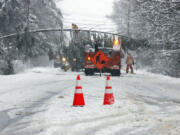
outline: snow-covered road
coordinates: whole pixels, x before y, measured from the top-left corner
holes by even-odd
[[[115,104],[111,106],[102,106],[103,101],[105,84],[105,76],[86,76],[82,73],[63,72],[58,69],[48,68],[37,68],[21,74],[8,76],[0,76],[0,135],[78,135],[156,135],[180,135],[180,79],[173,78],[160,75],[157,75],[144,72],[138,72],[134,75],[123,73],[121,77],[111,77],[111,83],[115,97]],[[81,74],[81,82],[85,99],[86,107],[72,107],[76,75]]]

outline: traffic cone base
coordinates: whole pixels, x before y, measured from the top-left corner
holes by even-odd
[[[110,93],[105,93],[104,96],[104,105],[110,105],[114,103],[114,97],[113,93],[108,94]]]
[[[84,106],[85,104],[83,93],[75,93],[74,96],[73,106]]]

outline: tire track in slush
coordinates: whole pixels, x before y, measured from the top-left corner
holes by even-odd
[[[10,130],[8,130],[6,131],[12,134],[11,127],[12,126],[17,126],[17,130],[18,129],[18,125],[17,123],[23,119],[30,116],[33,117],[33,115],[34,115],[39,112],[44,111],[46,110],[39,110],[40,107],[46,104],[46,102],[48,102],[51,98],[55,97],[61,93],[65,91],[62,90],[67,89],[73,86],[73,84],[71,84],[67,86],[62,88],[62,87],[59,89],[62,91],[57,92],[59,91],[51,91],[54,92],[54,93],[46,95],[47,96],[42,97],[35,101],[29,103],[32,103],[30,104],[29,105],[24,107],[22,105],[22,109],[21,111],[22,113],[16,117],[12,119],[9,119],[7,122],[9,123],[1,129],[0,133],[7,128],[9,128]],[[64,86],[63,84],[66,84],[67,85],[66,79],[65,81],[61,82],[61,86]],[[40,88],[43,84],[40,84],[42,85],[39,85]],[[47,85],[45,82],[44,85]],[[53,82],[52,82],[53,84],[55,83]],[[46,92],[48,91],[43,91]],[[27,114],[28,111],[28,116]],[[16,129],[15,127],[13,128]]]
[[[154,112],[152,111],[148,111],[144,105],[143,105],[144,103],[148,104],[148,102],[142,101],[144,100],[139,97],[131,93],[128,93],[128,97],[130,97],[130,101],[131,101],[140,109],[138,110],[143,112],[148,116],[150,116],[154,118],[153,121],[153,125],[150,126],[149,124],[149,130],[147,130],[147,132],[153,130],[151,131],[162,130],[161,132],[163,132],[163,130],[167,132],[165,133],[169,135],[170,133],[171,135],[170,130],[174,129],[172,128],[176,126],[173,126],[177,124],[173,124],[169,122],[172,121],[167,119],[162,120],[161,118],[162,116],[159,119],[159,113],[158,111]],[[175,119],[174,117],[176,117],[176,115],[180,112],[173,112],[176,114],[171,114],[171,116],[168,116]],[[158,105],[160,104],[155,104],[159,109],[163,106]],[[161,112],[162,115],[166,115],[169,113],[167,113]],[[177,121],[180,121],[180,119],[178,119],[176,118]],[[166,118],[166,116],[162,117],[165,118]],[[158,103],[158,100],[157,101]]]
[[[131,131],[139,128],[140,126],[140,122],[143,122],[141,121],[136,121],[134,113],[126,114],[128,113],[118,113],[116,114],[111,114],[111,115],[94,118],[82,120],[71,122],[64,124],[53,124],[53,126],[61,127],[63,130],[63,131],[60,130],[56,133],[59,133],[64,132],[61,134],[70,135],[94,135],[99,132],[104,130],[110,127],[116,127],[117,129],[118,125],[121,125],[118,131],[111,131],[110,135],[111,134],[113,133],[116,134],[122,130],[123,130],[127,129],[127,125],[123,125],[126,123],[127,124],[128,122],[128,129],[130,129],[126,131],[127,133]],[[149,122],[147,122],[147,121],[143,120],[144,124]]]
[[[68,135],[93,135],[99,130],[103,128],[105,128],[109,126],[118,124],[124,115],[126,115],[127,114],[123,114],[117,113],[119,114],[113,114],[106,116],[99,117],[87,119],[79,120],[80,121],[75,121],[63,124],[53,124],[53,127],[57,127],[61,129],[62,127],[63,131],[61,130],[57,131],[57,133]],[[92,125],[91,126],[91,127],[88,126]]]

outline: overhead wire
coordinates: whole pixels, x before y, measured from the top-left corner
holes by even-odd
[[[80,25],[78,25],[79,26],[79,28],[88,28],[89,30],[92,30],[92,29],[94,30],[94,29],[114,29],[115,30],[116,28],[115,26],[112,26],[113,23],[109,23],[109,25],[108,26],[106,22],[100,23],[99,24],[92,24],[92,23],[91,24],[82,23],[81,21]],[[69,25],[69,28],[71,25]],[[68,26],[66,26],[67,28]],[[79,23],[76,23],[79,24]],[[111,24],[111,27],[110,24]],[[69,24],[70,24],[70,23]]]
[[[106,19],[101,19],[87,18],[88,17],[81,19],[78,18],[78,19],[72,17],[66,16],[63,21],[63,22],[67,24],[67,23],[71,24],[69,23],[75,23],[81,28],[89,28],[90,30],[93,29],[93,30],[96,29],[113,29],[115,30],[116,28],[116,26],[115,28],[116,24],[110,20],[108,19],[104,20]],[[91,22],[93,23],[88,23]],[[110,25],[112,26],[107,26]]]
[[[87,17],[87,16],[82,17],[82,16],[80,17],[84,19],[81,19],[77,17],[71,17],[67,16],[63,18],[65,19],[72,20],[79,20],[77,21],[81,20],[85,21],[89,21],[93,20],[95,22],[100,22],[105,20],[108,21],[112,21],[110,19],[106,18],[102,19],[88,18]],[[77,19],[77,18],[78,18],[79,19]]]
[[[176,49],[172,50],[160,50],[159,52],[166,54],[171,54],[176,53],[174,54],[179,53],[180,53],[180,49]]]
[[[104,22],[99,23],[91,22],[93,23],[81,22],[69,21],[65,20],[64,23],[76,23],[82,25],[102,25],[100,26],[105,25],[116,25],[114,23],[110,23]]]

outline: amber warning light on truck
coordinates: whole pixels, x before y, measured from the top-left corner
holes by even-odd
[[[120,41],[118,40],[113,40],[113,45],[120,45]]]
[[[89,62],[91,59],[89,56],[88,58]]]
[[[120,50],[121,45],[121,41],[117,39],[114,39],[113,42],[113,50],[118,51]]]

